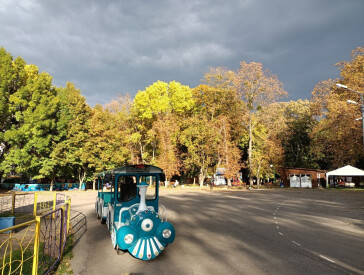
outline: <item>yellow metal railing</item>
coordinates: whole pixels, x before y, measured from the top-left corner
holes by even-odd
[[[34,204],[32,213],[35,217],[34,219],[11,227],[0,230],[0,274],[32,274],[34,275],[41,274],[47,270],[51,270],[61,258],[67,235],[70,229],[70,205],[71,201],[69,197],[64,196],[60,199],[56,201],[57,196],[56,193],[49,193],[48,196],[51,195],[52,203],[50,210],[45,214],[41,216],[36,214],[47,210],[43,206],[44,201],[39,201],[39,194],[34,193]],[[49,244],[53,239],[57,240],[53,245],[60,250],[56,258],[51,258],[51,262],[43,263],[47,252],[44,246],[45,243]],[[13,214],[18,210],[15,207],[17,194],[12,194],[12,207],[10,213]],[[60,224],[54,232],[54,223]]]
[[[0,234],[3,234],[8,231],[12,232],[1,236],[2,241],[0,247],[0,254],[2,265],[0,269],[1,274],[31,274],[37,274],[37,267],[39,251],[39,241],[40,221],[34,220],[4,229],[0,230]]]

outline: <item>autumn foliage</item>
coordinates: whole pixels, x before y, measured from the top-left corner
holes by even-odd
[[[335,64],[340,71],[340,79],[324,80],[314,87],[311,99],[282,102],[287,94],[280,80],[260,63],[242,61],[236,71],[221,67],[209,69],[198,86],[191,88],[176,81],[169,82],[157,81],[136,94],[135,98],[120,96],[105,106],[97,105],[90,108],[79,90],[70,82],[63,87],[53,87],[51,76],[44,72],[40,73],[36,65],[29,65],[19,57],[15,59],[4,48],[0,48],[0,179],[16,172],[34,179],[46,178],[53,182],[58,178],[73,178],[81,183],[92,179],[94,173],[124,165],[143,163],[157,165],[165,171],[167,179],[196,177],[201,185],[220,168],[225,168],[225,177],[230,180],[244,180],[253,185],[253,178],[260,184],[261,180],[273,179],[278,166],[331,169],[350,164],[364,169],[362,127],[360,106],[348,104],[347,99],[361,103],[360,93],[364,93],[364,46],[352,51],[352,59]],[[337,87],[336,83],[347,85],[354,92]],[[243,179],[238,178],[239,172],[243,172]]]

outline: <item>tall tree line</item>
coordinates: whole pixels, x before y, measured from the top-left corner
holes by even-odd
[[[169,180],[175,175],[186,176],[197,176],[201,184],[220,167],[225,168],[226,178],[233,178],[243,169],[252,185],[254,176],[259,186],[261,179],[273,178],[276,167],[281,166],[329,169],[348,164],[364,167],[361,127],[361,122],[355,120],[360,114],[360,109],[346,103],[348,99],[359,101],[357,94],[336,87],[335,83],[342,83],[357,91],[364,92],[364,47],[353,50],[351,61],[337,64],[341,74],[340,79],[323,81],[315,86],[310,100],[282,102],[287,94],[277,76],[273,74],[260,63],[242,61],[237,71],[219,67],[213,68],[206,72],[200,85],[192,88],[175,81],[167,82],[158,81],[136,94],[134,100],[127,96],[121,96],[104,106],[89,107],[81,93],[72,83],[66,83],[65,87],[53,87],[51,75],[39,71],[36,65],[29,65],[20,57],[14,59],[4,48],[0,48],[0,177],[4,178],[10,173],[18,173],[34,179],[45,178],[53,182],[58,178],[71,178],[81,183],[92,178],[93,173],[128,164],[146,163],[161,166]]]

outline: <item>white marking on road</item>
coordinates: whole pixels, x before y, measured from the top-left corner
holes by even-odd
[[[277,220],[276,222],[275,220],[275,224],[278,224]]]
[[[279,226],[276,226],[277,229],[279,229]]]
[[[281,236],[285,235],[283,233],[279,232],[277,233],[280,234]]]
[[[334,263],[336,262],[322,255],[319,255],[320,257],[330,262]]]
[[[294,241],[291,242],[299,246],[300,246],[302,245]]]
[[[274,219],[277,219],[275,216]]]

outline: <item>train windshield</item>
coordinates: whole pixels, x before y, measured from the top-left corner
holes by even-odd
[[[122,202],[126,202],[136,198],[137,194],[137,178],[134,176],[119,176],[118,181],[117,187],[118,189],[118,200]]]
[[[137,184],[144,182],[148,183],[149,187],[148,187],[146,196],[146,200],[153,200],[156,198],[157,182],[157,177],[153,175],[142,175],[138,177],[130,175],[120,175],[118,178],[117,185],[118,201],[123,202],[127,202],[131,200],[136,198],[137,194]]]

